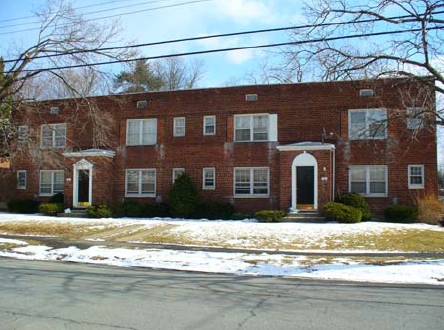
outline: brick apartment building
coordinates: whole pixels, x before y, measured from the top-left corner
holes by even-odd
[[[404,84],[399,80],[388,79],[374,81],[309,83],[250,86],[141,93],[94,97],[83,100],[56,100],[26,104],[16,117],[18,137],[12,165],[17,177],[16,198],[33,198],[44,201],[57,192],[64,192],[66,206],[83,207],[89,204],[120,203],[126,200],[149,202],[166,201],[175,178],[184,171],[195,181],[204,199],[232,202],[238,210],[320,208],[337,193],[358,192],[365,196],[374,209],[379,209],[393,203],[411,204],[415,197],[427,194],[437,194],[436,129],[420,112],[425,109],[435,109],[433,93],[423,86]],[[92,122],[98,119],[85,104],[94,104],[106,120],[108,133],[106,149],[94,147],[95,132],[100,126],[93,128]]]

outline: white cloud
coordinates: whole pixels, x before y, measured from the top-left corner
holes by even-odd
[[[229,2],[225,1],[215,3],[217,11],[221,15],[233,20],[239,24],[247,25],[253,22],[257,22],[259,21],[269,23],[275,21],[275,17],[271,8],[267,5],[260,1],[254,0],[230,0]]]
[[[254,57],[254,52],[250,49],[246,49],[244,50],[240,50],[232,51],[227,53],[227,57],[229,61],[235,64],[241,64],[250,60]]]

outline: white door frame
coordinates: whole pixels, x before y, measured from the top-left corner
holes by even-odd
[[[92,186],[93,168],[93,164],[84,159],[82,159],[73,165],[73,206],[75,207],[79,207],[78,196],[78,187],[79,171],[82,170],[88,170],[89,172],[89,195],[88,202],[91,206],[92,202]]]
[[[304,152],[295,157],[293,161],[291,170],[292,174],[291,188],[292,190],[291,208],[296,211],[297,207],[297,179],[296,174],[297,176],[296,168],[299,166],[310,166],[314,167],[314,204],[313,206],[316,211],[318,207],[318,165],[316,160],[314,156],[304,151]]]

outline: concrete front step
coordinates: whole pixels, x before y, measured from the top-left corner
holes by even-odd
[[[282,221],[285,222],[292,222],[313,223],[325,223],[326,221],[325,217],[322,216],[319,212],[309,210],[311,211],[301,211],[293,213],[288,213],[286,217],[284,217]]]

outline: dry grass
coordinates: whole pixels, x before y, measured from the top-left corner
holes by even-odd
[[[0,223],[0,233],[12,235],[30,235],[53,236],[75,239],[109,230],[112,227],[104,227],[94,223],[86,224],[67,224],[47,222],[40,222],[31,221],[27,222],[12,222]]]
[[[420,222],[435,225],[437,225],[440,220],[444,218],[444,205],[443,201],[440,201],[436,196],[428,195],[424,197],[417,200],[418,214],[418,219]]]

